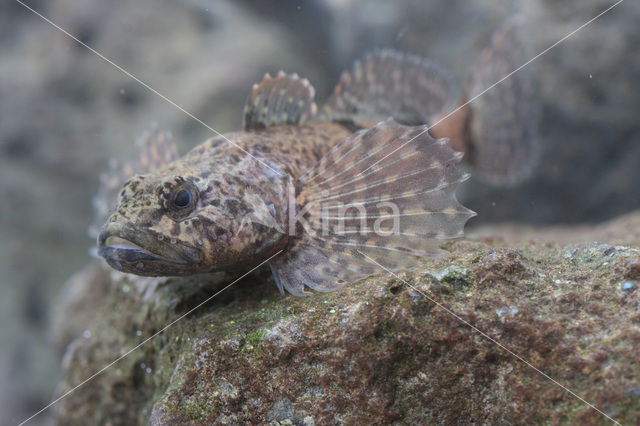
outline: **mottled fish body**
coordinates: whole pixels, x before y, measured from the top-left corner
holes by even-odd
[[[343,76],[327,103],[319,111],[315,104],[313,87],[304,79],[282,73],[254,85],[244,111],[244,130],[206,141],[179,159],[168,135],[156,132],[146,137],[141,162],[119,192],[117,205],[98,236],[99,253],[115,270],[147,276],[184,275],[217,271],[237,271],[255,266],[275,255],[269,263],[279,289],[297,295],[309,294],[304,288],[330,292],[381,270],[379,265],[392,270],[410,269],[424,257],[441,255],[440,242],[462,236],[465,222],[475,214],[456,201],[455,190],[469,176],[457,167],[464,154],[453,149],[448,138],[434,138],[426,124],[451,108],[451,85],[446,73],[435,64],[415,56],[380,50],[370,55]],[[454,118],[433,130],[449,129],[453,135],[466,135],[471,121]],[[453,146],[470,147],[469,143],[457,141]]]
[[[290,191],[295,180],[317,163],[331,146],[351,134],[340,124],[317,122],[298,125],[277,125],[262,130],[238,132],[210,139],[193,149],[183,157],[172,161],[152,172],[134,175],[125,183],[118,196],[118,205],[100,235],[99,245],[103,255],[114,268],[141,275],[184,275],[215,270],[241,268],[257,259],[263,260],[284,247],[287,236]],[[147,250],[124,250],[121,246],[107,243],[117,238],[121,238]],[[166,259],[153,260],[148,252],[175,253],[173,262],[167,264]],[[186,190],[190,199],[184,206],[176,205],[176,198]]]

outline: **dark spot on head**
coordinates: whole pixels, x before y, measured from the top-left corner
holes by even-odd
[[[213,199],[215,200],[211,200],[210,203],[212,206],[216,206],[216,207],[220,205],[220,200],[218,199]]]
[[[218,239],[218,235],[210,228],[207,228],[207,235],[208,235],[210,240],[212,241],[216,241]]]
[[[269,228],[265,225],[260,223],[252,222],[251,224],[256,235],[260,235],[262,232],[266,232],[268,229]]]
[[[225,203],[226,208],[228,209],[231,214],[235,216],[239,213],[240,203],[236,200],[232,199],[228,199]]]

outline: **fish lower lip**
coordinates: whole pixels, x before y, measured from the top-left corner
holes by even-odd
[[[165,263],[182,264],[186,264],[187,260],[170,259],[150,252],[133,243],[123,239],[119,239],[123,241],[116,244],[108,244],[108,239],[105,244],[99,247],[98,251],[98,255],[106,259],[111,265],[110,261],[117,262],[121,266],[123,262],[125,263],[129,263],[145,261],[160,261]]]
[[[158,252],[145,249],[137,243],[143,244],[150,237],[146,234],[124,225],[118,224],[108,226],[99,233],[98,240],[98,255],[104,258],[115,269],[123,271],[144,273],[149,266],[159,264],[180,266],[190,264],[197,260],[198,254],[186,247],[181,247],[184,252],[179,251],[180,247],[159,247]],[[133,235],[131,239],[123,235]]]
[[[108,263],[114,262],[120,266],[124,263],[130,263],[146,261],[160,261],[164,263],[185,264],[188,262],[167,259],[153,254],[144,250],[134,248],[114,246],[106,246],[98,249],[98,255],[106,259]]]

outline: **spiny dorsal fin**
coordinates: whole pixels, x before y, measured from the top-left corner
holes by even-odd
[[[453,99],[453,84],[448,72],[434,62],[416,55],[399,52],[389,49],[375,51],[365,56],[362,61],[356,61],[351,71],[343,73],[333,93],[321,111],[321,116],[326,119],[337,121],[350,121],[363,127],[369,127],[390,116],[400,123],[412,125],[426,124],[433,115],[449,107]]]
[[[317,107],[314,101],[315,90],[307,79],[301,79],[296,73],[288,74],[281,71],[273,78],[267,72],[262,82],[253,86],[244,108],[243,130],[256,130],[279,124],[297,124],[303,122],[316,114]]]
[[[139,151],[139,168],[142,174],[156,171],[165,165],[179,158],[177,147],[170,132],[160,131],[155,124],[151,129],[147,131],[138,139],[136,144]]]
[[[442,252],[438,245],[444,240],[462,237],[465,222],[476,214],[456,201],[455,192],[458,185],[470,177],[457,167],[463,155],[449,147],[447,139],[433,139],[427,131],[427,126],[407,127],[389,119],[370,129],[358,131],[331,149],[312,171],[298,180],[301,190],[295,202],[301,206],[301,227],[288,250],[270,264],[278,285],[295,295],[306,295],[305,286],[317,291],[332,291],[372,274],[385,272],[370,259],[389,269],[396,271],[413,267],[425,256],[436,256]]]

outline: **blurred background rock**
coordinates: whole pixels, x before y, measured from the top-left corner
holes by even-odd
[[[58,376],[60,357],[70,336],[53,336],[50,331],[51,313],[65,280],[87,262],[91,241],[85,232],[92,219],[91,198],[97,190],[99,174],[111,156],[124,161],[135,154],[134,140],[153,123],[173,132],[182,152],[211,136],[211,132],[33,14],[15,1],[0,2],[0,318],[0,411],[4,420],[12,423],[28,416],[50,401]],[[554,1],[550,0],[345,0],[271,1],[142,0],[136,1],[52,0],[25,2],[222,133],[240,128],[242,105],[252,83],[260,80],[264,73],[282,69],[304,75],[315,85],[319,102],[326,97],[340,73],[356,58],[375,47],[391,47],[432,57],[451,69],[461,88],[480,52],[502,20],[516,13],[523,14],[533,52],[541,51],[613,3],[605,0]],[[540,136],[544,154],[535,175],[527,183],[509,190],[489,187],[472,180],[459,196],[479,214],[472,225],[503,221],[552,224],[598,222],[638,208],[640,197],[640,84],[640,3],[628,1],[536,61],[543,109]]]

